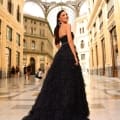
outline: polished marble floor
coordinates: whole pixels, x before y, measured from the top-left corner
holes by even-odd
[[[6,79],[0,80],[0,120],[21,120],[22,117],[28,113],[34,103],[35,100],[41,88],[43,80],[39,80],[35,79],[34,78],[32,75],[31,80],[27,81],[24,80],[24,78],[19,78]],[[120,120],[120,79],[116,78],[111,78],[100,76],[94,76],[84,75],[84,77],[86,85],[86,91],[90,109],[91,114],[90,115],[90,120]]]

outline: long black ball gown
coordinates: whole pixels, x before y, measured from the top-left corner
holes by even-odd
[[[74,64],[75,62],[73,55],[67,41],[67,37],[66,35],[62,37],[61,36],[60,40],[62,44],[61,48],[58,51],[55,56],[52,64],[50,68],[47,73],[46,77],[44,81],[43,86],[35,102],[35,103],[27,116],[26,116],[21,120],[88,120],[89,111],[87,99],[86,100],[85,86],[82,74],[80,65],[77,66]]]

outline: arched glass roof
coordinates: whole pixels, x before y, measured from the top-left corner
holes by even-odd
[[[25,4],[24,5],[23,11],[25,14],[29,14],[33,16],[45,18],[45,16],[43,12],[41,7],[37,4],[34,2],[29,2]]]
[[[48,18],[47,19],[51,27],[52,30],[52,32],[56,24],[56,16],[59,10],[62,9],[63,9],[68,13],[69,17],[69,21],[72,25],[72,22],[74,25],[74,20],[77,14],[79,17],[80,13],[80,9],[83,4],[85,0],[24,0],[25,4],[24,2],[24,13],[26,14],[30,14],[30,15],[44,18]]]
[[[79,0],[42,0],[40,1],[47,2],[54,2],[58,3],[61,2],[74,1],[81,1]]]

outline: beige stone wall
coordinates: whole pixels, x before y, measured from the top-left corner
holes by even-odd
[[[119,15],[120,7],[120,0],[116,0],[114,1],[115,5],[115,10],[116,12],[115,17],[117,26],[116,27],[117,31],[117,35],[118,45],[118,52],[119,50],[118,55],[118,59],[119,65],[120,67],[120,13]]]
[[[12,65],[16,66],[16,51],[18,51],[20,55],[19,65],[20,67],[22,66],[23,54],[22,42],[23,38],[23,11],[22,13],[23,9],[23,6],[24,0],[20,0],[14,1],[16,0],[11,0],[12,4],[11,8],[11,12],[8,12],[8,0],[3,0],[3,3],[0,3],[0,33],[1,33],[0,36],[0,77],[5,77],[6,75],[6,71],[7,73]],[[10,50],[11,48],[11,60],[9,65],[7,65],[8,61],[7,62],[6,48],[7,46]],[[7,27],[8,25],[11,29],[12,27],[12,40],[7,40]],[[17,45],[16,40],[16,36],[17,32],[20,36],[20,46]],[[17,10],[19,4],[19,22],[17,19]]]
[[[119,22],[120,17],[119,13],[120,9],[120,1],[118,0],[108,0],[111,2],[107,3],[106,0],[99,0],[92,2],[94,1],[89,0],[90,10],[89,22],[88,23],[89,35],[90,51],[94,50],[93,51],[93,52],[94,53],[90,52],[91,59],[90,57],[90,63],[91,73],[96,74],[110,76],[120,76],[120,36],[120,20]],[[102,15],[100,15],[100,14],[102,10]],[[104,47],[102,41],[104,41]],[[105,54],[105,59],[103,55],[103,54]],[[115,32],[116,30],[116,34],[115,36]],[[97,49],[96,51],[96,47],[97,45]],[[93,54],[93,58],[92,56]],[[104,59],[106,60],[103,60]]]
[[[51,64],[53,57],[53,36],[52,32],[48,23],[45,19],[31,16],[29,15],[24,15],[24,39],[26,42],[26,47],[24,47],[23,51],[24,55],[23,62],[23,66],[31,64],[30,61],[31,58],[34,58],[35,64],[35,70],[33,73],[38,70],[38,68],[46,69],[47,65],[50,64]],[[32,41],[36,42],[35,43],[35,48],[32,48],[32,43],[33,45]]]

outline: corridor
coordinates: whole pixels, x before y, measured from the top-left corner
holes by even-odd
[[[89,104],[91,114],[90,115],[90,120],[120,120],[120,79],[116,78],[111,78],[94,76],[84,75],[84,80],[85,78],[87,96]],[[0,120],[21,120],[22,117],[26,115],[34,103],[35,99],[37,96],[41,88],[43,80],[35,80],[33,76],[30,81],[25,81],[24,78],[16,79],[11,79],[1,80],[0,92]],[[7,87],[2,88],[3,84]]]

